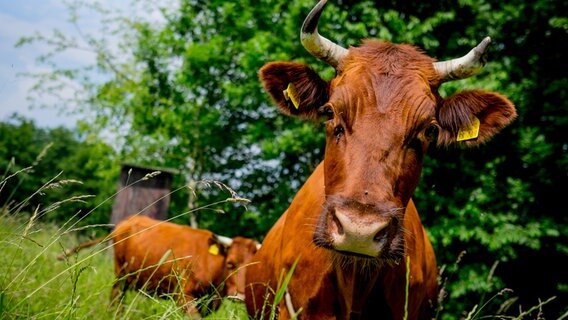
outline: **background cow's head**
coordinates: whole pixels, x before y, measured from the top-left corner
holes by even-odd
[[[260,70],[260,77],[265,88],[280,108],[287,114],[309,119],[324,118],[327,135],[324,164],[326,201],[314,234],[314,240],[317,245],[348,254],[394,260],[402,258],[404,243],[403,221],[405,208],[418,183],[425,153],[432,142],[444,146],[455,144],[474,146],[485,142],[507,125],[517,116],[513,103],[497,93],[481,91],[462,92],[445,99],[438,94],[437,89],[444,81],[468,77],[478,72],[484,66],[484,52],[490,41],[488,37],[464,57],[444,62],[436,62],[415,47],[371,40],[364,41],[361,47],[343,48],[318,34],[317,25],[325,1],[320,1],[304,21],[301,36],[304,47],[313,55],[335,67],[337,74],[331,81],[325,81],[314,71],[305,65],[291,62],[270,62]]]
[[[227,291],[227,296],[232,297],[243,298],[245,290],[245,282],[246,270],[254,255],[260,247],[260,244],[255,240],[237,236],[231,239],[229,238],[218,236],[226,247],[226,257],[225,262],[226,274],[225,287]]]

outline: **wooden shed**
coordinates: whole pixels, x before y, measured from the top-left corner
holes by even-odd
[[[171,169],[160,168],[156,167],[148,167],[131,164],[123,164],[117,188],[118,193],[115,198],[113,205],[111,217],[111,223],[115,225],[130,215],[137,214],[145,215],[156,219],[165,220],[168,216],[168,210],[170,199],[169,193],[175,171]],[[161,173],[144,180],[145,176],[149,175],[157,171]]]

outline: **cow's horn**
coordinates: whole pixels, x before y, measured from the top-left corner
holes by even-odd
[[[437,62],[433,64],[434,68],[440,76],[443,82],[452,80],[463,79],[474,75],[481,71],[481,70],[485,65],[487,60],[486,57],[486,50],[491,41],[491,37],[486,37],[475,47],[468,53],[462,57],[450,60]]]
[[[228,247],[229,246],[232,244],[233,240],[232,238],[227,237],[219,235],[216,235],[217,238],[221,244]]]
[[[335,68],[337,67],[339,63],[347,53],[348,50],[322,36],[318,32],[317,27],[320,16],[327,0],[320,0],[314,8],[313,8],[305,19],[302,26],[300,36],[302,44],[308,52],[315,57],[324,61]]]

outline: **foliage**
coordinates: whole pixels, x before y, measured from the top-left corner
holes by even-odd
[[[453,264],[463,250],[467,252],[447,289],[451,298],[445,307],[449,314],[467,314],[473,301],[507,287],[519,296],[518,305],[525,306],[556,296],[544,309],[555,316],[566,310],[568,279],[564,269],[568,255],[568,220],[557,204],[568,181],[567,125],[566,53],[557,46],[567,41],[566,2],[540,0],[530,3],[519,1],[466,0],[433,2],[365,1],[344,1],[329,3],[322,17],[321,33],[345,46],[358,44],[362,37],[377,37],[391,41],[414,43],[439,60],[461,56],[486,35],[493,37],[489,63],[482,74],[466,80],[446,84],[439,89],[445,97],[464,89],[480,88],[502,92],[516,104],[519,114],[517,121],[487,145],[474,150],[430,149],[423,172],[423,179],[415,194],[415,200],[436,249],[439,265]],[[180,0],[166,5],[143,2],[143,8],[161,14],[158,23],[133,14],[115,17],[107,13],[106,34],[115,34],[120,39],[117,50],[103,37],[82,34],[82,40],[99,58],[88,68],[71,70],[60,67],[48,79],[39,77],[36,94],[56,94],[59,83],[71,81],[80,85],[75,103],[96,116],[94,121],[86,121],[80,129],[99,137],[106,129],[115,134],[121,159],[176,168],[183,172],[182,183],[207,179],[222,180],[252,202],[245,212],[227,203],[224,216],[200,214],[199,225],[230,235],[238,233],[261,238],[287,206],[300,186],[322,157],[323,131],[320,125],[305,123],[279,115],[259,86],[256,72],[264,63],[274,60],[293,60],[308,63],[327,79],[333,76],[333,70],[310,57],[299,45],[298,30],[312,3],[266,0],[241,2]],[[47,63],[58,51],[76,48],[81,41],[62,34],[52,38],[39,34],[22,40],[20,45],[36,41],[51,42],[54,51],[41,57]],[[195,205],[212,202],[223,195],[211,190],[197,198]],[[71,7],[72,22],[78,24],[80,4]],[[174,208],[186,207],[187,199],[178,198]],[[499,302],[485,307],[488,312],[498,312]],[[105,75],[104,80],[90,75],[92,68]],[[89,10],[105,14],[103,6],[91,6]],[[25,136],[13,141],[25,141]]]
[[[39,219],[51,221],[66,221],[70,219],[81,219],[78,225],[83,226],[93,224],[108,223],[112,202],[107,199],[116,189],[115,183],[117,175],[113,148],[103,142],[80,136],[74,131],[62,127],[50,129],[37,128],[32,121],[14,117],[10,122],[0,123],[0,167],[2,171],[0,189],[0,205],[4,211],[19,212],[32,212],[39,210]]]

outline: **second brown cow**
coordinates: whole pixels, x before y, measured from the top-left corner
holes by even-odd
[[[217,235],[210,231],[153,219],[145,216],[132,216],[118,224],[108,239],[112,239],[114,251],[114,266],[116,278],[111,294],[111,303],[121,303],[126,290],[139,290],[158,295],[171,295],[190,317],[198,317],[202,314],[217,309],[223,296],[240,297],[244,296],[244,284],[247,265],[260,246],[257,241],[241,237],[229,238]],[[60,258],[105,240],[100,238],[66,251]],[[205,296],[208,302],[195,302]]]
[[[125,289],[139,289],[160,295],[172,293],[190,316],[197,316],[200,312],[217,309],[223,295],[236,296],[244,294],[244,276],[246,265],[256,252],[259,245],[256,241],[241,237],[229,238],[218,236],[209,231],[156,220],[142,216],[134,216],[118,224],[113,234],[116,283],[112,288],[111,300],[115,301],[124,294]],[[194,300],[209,295],[211,304],[204,304],[198,309]]]

